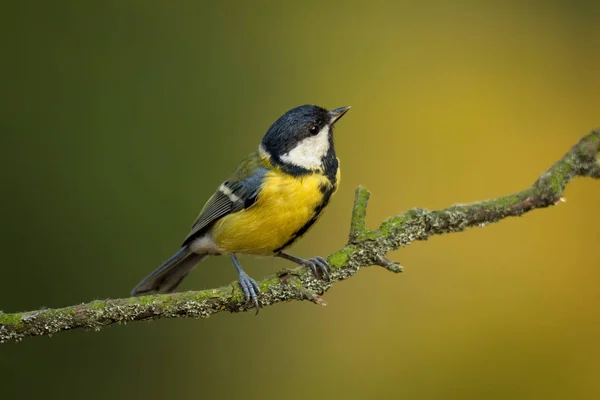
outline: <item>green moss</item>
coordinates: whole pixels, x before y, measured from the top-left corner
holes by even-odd
[[[217,290],[209,289],[211,290],[206,290],[195,292],[194,291],[194,295],[193,299],[198,302],[200,302],[208,300],[208,299],[213,298],[213,290],[215,293],[219,291]]]
[[[280,284],[279,279],[278,277],[271,277],[271,278],[263,280],[264,281],[259,282],[259,286],[262,292],[266,292],[271,286],[275,286]]]
[[[143,296],[132,298],[127,299],[127,303],[130,305],[138,304],[141,306],[147,306],[155,304],[156,300],[155,296],[150,295],[148,296]]]
[[[513,195],[503,196],[492,201],[485,202],[481,204],[484,208],[488,209],[492,209],[503,208],[509,207],[519,203],[521,200],[521,196]]]
[[[226,296],[230,299],[231,302],[236,303],[240,303],[245,302],[245,298],[244,294],[242,290],[238,284],[233,285],[233,290],[230,295]]]
[[[18,313],[14,314],[0,314],[0,325],[4,325],[14,327],[12,328],[18,329],[25,325],[22,321],[22,317],[27,314],[25,313]]]
[[[190,299],[190,293],[184,293],[180,295],[162,294],[158,295],[157,301],[161,307],[165,308],[169,308],[176,305],[178,303]],[[192,297],[191,300],[196,300],[199,292],[191,292]]]
[[[570,173],[571,173],[572,169],[568,163],[564,162],[557,166],[553,174],[548,177],[547,183],[555,194],[559,194],[561,193]]]
[[[421,210],[413,209],[394,217],[389,218],[384,221],[381,225],[379,229],[380,234],[386,237],[397,233],[396,231],[404,227],[406,223],[419,217],[418,213],[422,212]]]
[[[368,190],[364,188],[359,187],[356,191],[354,204],[351,219],[351,235],[361,236],[366,230],[365,226],[366,210],[370,194]]]
[[[351,254],[355,251],[356,247],[351,245],[344,248],[332,254],[328,258],[328,262],[332,270],[338,269],[343,267],[347,265],[350,258]]]
[[[96,310],[101,311],[99,310],[104,310],[106,306],[106,303],[101,301],[95,301],[85,305],[85,308],[91,310]]]

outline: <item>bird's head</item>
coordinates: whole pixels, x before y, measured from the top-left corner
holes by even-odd
[[[351,107],[341,107],[330,111],[314,105],[304,105],[289,110],[273,123],[263,138],[259,150],[261,157],[268,158],[273,164],[293,167],[291,168],[307,171],[323,170],[327,160],[335,157],[333,138],[333,126]]]

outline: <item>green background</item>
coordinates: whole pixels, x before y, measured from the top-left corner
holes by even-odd
[[[64,306],[95,299],[123,297],[142,278],[176,250],[203,203],[243,157],[255,149],[268,126],[288,108],[311,102],[328,107],[353,106],[336,129],[337,151],[342,163],[342,185],[321,221],[292,251],[299,256],[327,255],[345,244],[354,190],[359,183],[373,191],[367,222],[374,228],[382,219],[413,207],[437,208],[504,195],[527,187],[583,135],[600,124],[600,7],[598,2],[310,2],[101,1],[24,1],[3,4],[0,20],[0,120],[1,250],[0,308],[6,312]],[[199,399],[405,398],[410,399],[592,399],[600,397],[600,267],[598,259],[600,182],[578,179],[566,189],[566,203],[486,227],[417,243],[390,255],[406,267],[400,276],[370,267],[326,293],[326,309],[306,302],[282,304],[262,310],[259,316],[221,314],[206,320],[169,320],[112,327],[99,332],[73,332],[0,346],[0,397],[7,399]],[[236,279],[234,267],[225,258],[206,261],[181,287],[186,290],[221,286]],[[289,265],[283,260],[240,258],[247,272],[256,279]]]

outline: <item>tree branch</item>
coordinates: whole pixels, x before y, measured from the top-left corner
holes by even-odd
[[[512,216],[519,216],[534,209],[551,206],[561,201],[564,188],[571,179],[577,176],[600,178],[600,168],[597,155],[600,148],[600,127],[583,138],[561,159],[540,176],[533,186],[520,192],[495,199],[463,205],[456,205],[440,210],[413,209],[384,221],[377,230],[366,229],[365,221],[369,192],[364,188],[357,188],[352,218],[348,245],[327,257],[331,267],[331,281],[316,280],[309,269],[303,267],[283,270],[260,281],[259,285],[263,293],[259,298],[262,308],[283,301],[298,300],[308,300],[320,305],[327,305],[320,295],[329,290],[335,282],[349,278],[356,274],[361,267],[379,265],[393,272],[402,272],[400,265],[385,258],[385,254],[417,240],[427,240],[430,236],[462,231],[469,227],[482,226]],[[109,299],[57,309],[48,309],[12,314],[0,313],[0,342],[18,341],[31,336],[49,336],[64,331],[81,328],[95,331],[107,325],[164,318],[197,317],[205,318],[222,311],[236,312],[254,310],[253,305],[244,303],[244,297],[237,282],[220,288],[171,294],[163,294],[121,299]]]

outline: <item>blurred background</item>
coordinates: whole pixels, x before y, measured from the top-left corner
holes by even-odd
[[[1,253],[0,310],[12,312],[127,296],[134,285],[177,249],[204,202],[244,156],[255,149],[268,126],[286,110],[305,103],[354,107],[336,127],[336,148],[342,164],[342,184],[322,220],[292,251],[299,256],[328,255],[346,243],[354,191],[360,183],[372,191],[367,223],[374,228],[387,217],[417,206],[432,209],[496,197],[526,188],[582,136],[600,124],[599,2],[378,2],[179,2],[109,0],[101,2],[37,1],[5,3],[0,18],[1,72],[0,111]],[[304,302],[282,304],[262,310],[259,316],[222,314],[206,320],[166,320],[112,327],[97,333],[77,331],[0,346],[1,398],[170,399],[215,398],[231,399],[384,398],[435,399],[594,399],[600,397],[600,264],[598,257],[600,183],[579,178],[567,187],[565,204],[462,233],[435,237],[389,255],[406,267],[401,276],[378,268],[365,268],[353,279],[337,284],[325,295],[326,309]],[[235,269],[227,259],[212,258],[183,283],[182,291],[226,285],[236,279]],[[283,260],[241,258],[247,272],[257,279],[290,265]]]

